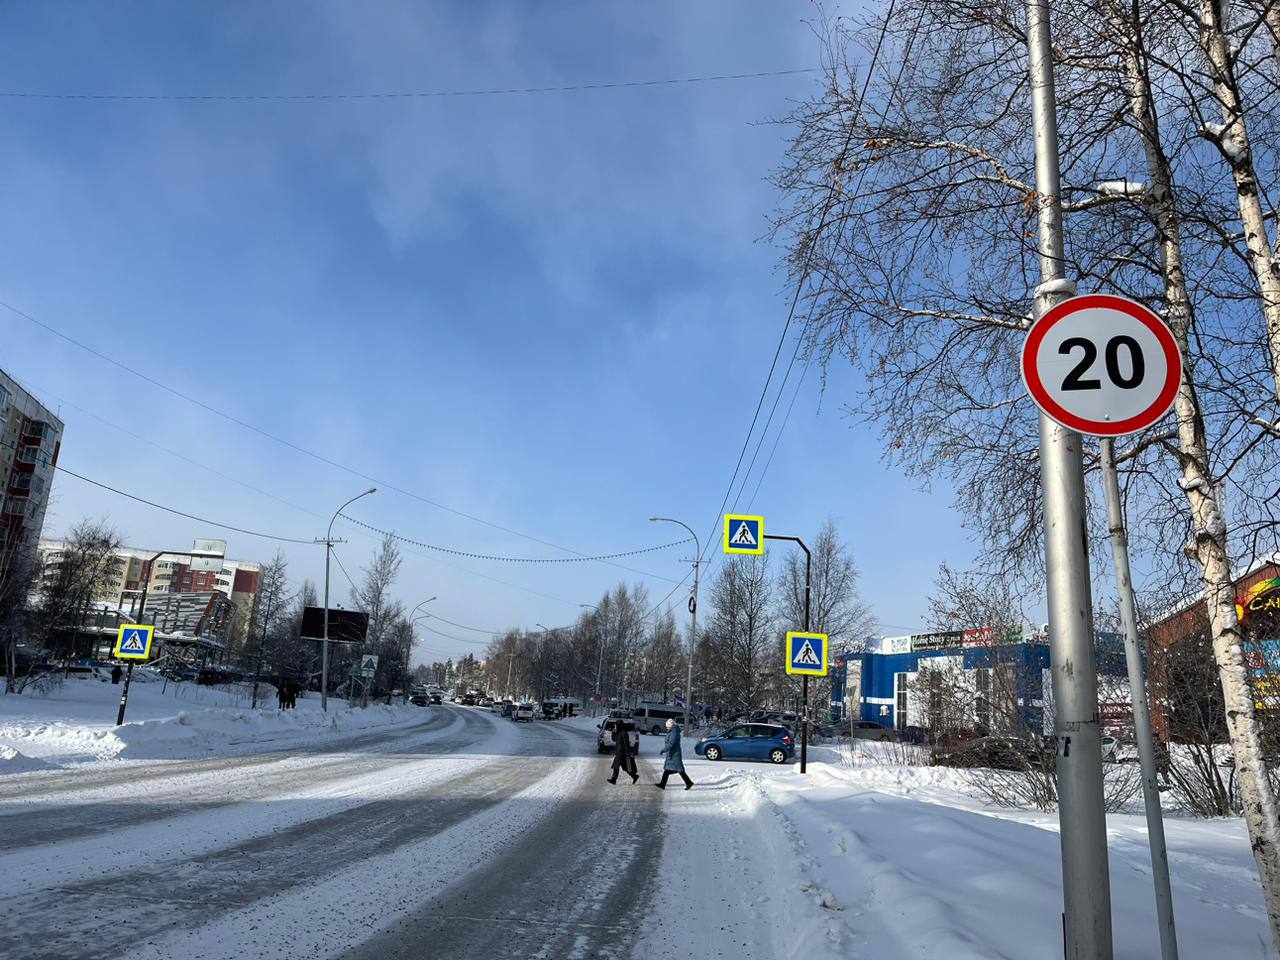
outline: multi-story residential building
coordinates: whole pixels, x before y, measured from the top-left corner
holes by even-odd
[[[262,564],[249,561],[226,559],[218,571],[194,571],[185,557],[172,553],[162,557],[153,564],[146,582],[149,612],[155,613],[157,603],[171,596],[198,594],[222,594],[234,607],[227,629],[230,645],[240,647],[246,639],[255,604]],[[113,575],[103,585],[95,600],[115,605],[126,611],[136,609],[143,585],[144,569],[157,550],[125,547],[115,553],[121,562],[113,567]],[[42,558],[54,558],[64,547],[64,540],[42,540],[38,546]],[[181,609],[178,605],[168,604],[165,608]]]
[[[61,442],[64,423],[12,378],[0,370],[0,547],[16,547],[36,544],[39,540]]]

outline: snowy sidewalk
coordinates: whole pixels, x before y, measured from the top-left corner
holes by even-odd
[[[251,709],[250,685],[238,685],[230,690],[184,683],[136,682],[131,688],[125,725],[115,727],[121,686],[84,679],[69,680],[47,695],[30,692],[0,696],[0,775],[106,760],[129,759],[183,759],[300,743],[365,729],[425,720],[428,711],[415,706],[373,704],[367,709],[352,708],[343,700],[330,697],[329,712],[321,712],[318,696],[300,699],[295,710],[279,710],[274,707],[274,688],[264,685],[260,688],[258,709]]]
[[[1062,956],[1060,851],[1056,814],[987,809],[966,790],[962,771],[877,765],[855,768],[811,758],[807,777],[794,765],[700,761],[686,748],[686,764],[698,787],[667,794],[668,830],[661,873],[666,879],[660,912],[671,916],[644,943],[652,955],[764,958],[873,956],[976,960],[1057,960]],[[1243,960],[1275,957],[1246,831],[1239,820],[1166,819],[1181,955]],[[1114,814],[1109,819],[1115,957],[1134,960],[1159,956],[1145,824],[1142,816]]]

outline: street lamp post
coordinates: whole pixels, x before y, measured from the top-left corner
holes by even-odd
[[[601,697],[602,668],[603,662],[604,640],[601,632],[597,645],[598,647],[598,657],[597,674],[595,686],[595,702],[602,704]],[[586,603],[582,603],[578,605],[582,608],[590,608],[598,614],[599,610],[598,605]]]
[[[697,603],[702,559],[699,539],[694,531],[687,524],[675,519],[655,516],[650,518],[650,522],[670,522],[680,525],[688,532],[695,542],[695,558],[692,562],[694,569],[694,586],[689,606],[691,615],[691,626],[687,670],[687,678],[685,694],[684,728],[686,732],[690,729],[690,713],[692,705],[692,681],[693,663],[696,647]]]
[[[332,527],[338,515],[352,503],[359,499],[377,492],[377,487],[372,487],[347,501],[335,511],[328,527],[326,537],[322,542],[326,545],[325,566],[324,615],[322,650],[321,703],[322,710],[327,712],[329,661],[329,606],[331,551],[334,541],[332,537]]]
[[[413,640],[412,633],[412,625],[415,621],[414,615],[422,606],[435,600],[438,596],[434,596],[420,602],[412,609],[408,618],[411,627],[407,650],[405,652],[405,662],[404,666],[405,676],[405,681],[402,685],[403,702],[407,703],[411,676],[411,662]]]

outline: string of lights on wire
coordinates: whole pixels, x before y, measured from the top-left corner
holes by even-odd
[[[382,529],[351,517],[343,512],[338,515],[351,523],[402,543],[456,556],[481,560],[518,563],[548,563],[555,564],[615,560],[665,550],[691,542],[691,537],[663,544],[628,551],[602,555],[557,557],[517,557],[477,553],[445,547],[406,537]]]

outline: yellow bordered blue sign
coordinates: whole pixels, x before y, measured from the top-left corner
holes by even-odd
[[[154,631],[154,625],[124,624],[120,626],[113,654],[116,658],[138,660],[145,660],[150,658]]]
[[[798,675],[823,676],[828,675],[828,636],[824,634],[803,632],[789,632],[786,636],[785,646],[786,660],[786,673]]]
[[[736,515],[729,514],[725,516],[724,531],[724,552],[731,554],[762,554],[764,550],[764,518],[760,516]]]

